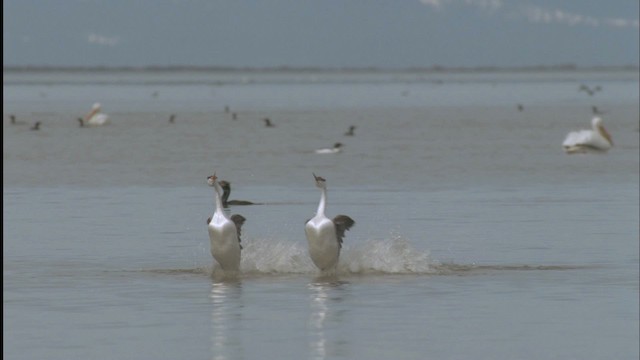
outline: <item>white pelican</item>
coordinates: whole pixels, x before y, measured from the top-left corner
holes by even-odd
[[[223,191],[223,193],[221,197],[222,201],[222,204],[224,208],[228,208],[229,205],[261,205],[258,203],[254,203],[249,201],[243,200],[228,200],[231,190],[230,184],[229,182],[224,180],[221,180],[218,182],[221,187]]]
[[[349,128],[349,130],[343,135],[348,136],[354,136],[355,134],[354,135],[354,131],[356,127],[356,126],[351,125]]]
[[[327,198],[326,181],[324,178],[313,174],[316,182],[316,186],[321,189],[321,196],[318,208],[315,216],[306,222],[305,227],[305,231],[308,243],[310,256],[315,265],[322,271],[331,270],[337,265],[345,231],[350,229],[356,223],[349,216],[343,215],[338,215],[331,220],[325,216],[325,211]]]
[[[84,118],[79,118],[80,125],[81,127],[86,125],[91,126],[99,126],[108,124],[110,121],[109,116],[101,112],[101,103],[95,103],[92,107],[91,111],[84,116]]]
[[[209,237],[210,239],[211,253],[213,257],[220,265],[224,271],[238,271],[240,265],[241,241],[240,237],[241,233],[241,228],[246,219],[242,215],[234,214],[229,218],[224,211],[221,195],[221,189],[215,174],[207,178],[208,185],[214,187],[216,194],[216,209],[212,217],[207,220]]]
[[[602,119],[597,116],[592,118],[592,130],[583,130],[570,132],[564,140],[563,145],[565,152],[569,154],[593,152],[602,152],[606,151],[613,146],[612,138],[602,124]]]
[[[315,152],[317,154],[334,154],[339,153],[342,151],[342,147],[343,145],[339,142],[338,142],[334,144],[333,148],[326,148],[316,149]]]

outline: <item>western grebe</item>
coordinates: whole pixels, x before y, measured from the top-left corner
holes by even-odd
[[[218,182],[221,187],[223,191],[222,198],[222,203],[224,208],[226,208],[230,205],[261,205],[258,203],[254,203],[249,201],[243,200],[228,200],[229,196],[230,196],[231,190],[230,184],[229,182],[224,180],[221,180]]]
[[[327,200],[327,195],[326,180],[319,176],[313,175],[317,186],[321,191],[321,196],[317,211],[315,216],[306,222],[305,227],[305,232],[308,243],[310,256],[313,262],[321,271],[333,270],[337,265],[345,231],[350,229],[355,223],[353,219],[346,215],[338,215],[332,220],[325,216],[325,212]]]
[[[224,210],[221,195],[222,190],[217,180],[217,176],[214,174],[207,178],[208,186],[213,186],[215,190],[216,209],[212,217],[207,220],[212,256],[220,265],[223,270],[228,271],[238,271],[240,266],[241,249],[242,249],[240,236],[241,234],[241,228],[246,219],[241,215],[235,214],[230,217],[228,217]]]

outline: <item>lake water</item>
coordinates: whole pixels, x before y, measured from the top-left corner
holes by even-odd
[[[457,73],[385,72],[7,72],[3,72],[3,356],[10,359],[639,359],[639,77],[637,72]],[[213,190],[205,181],[213,172],[232,183],[231,199],[250,200],[264,205],[231,207],[231,212],[245,215],[241,276],[234,278],[221,277],[210,254],[205,220],[214,212]],[[336,276],[320,276],[308,257],[303,223],[314,215],[320,195],[311,172],[326,177],[329,192],[328,215],[347,214],[357,222],[346,236]],[[568,131],[589,127],[593,105],[599,108],[616,145],[606,154],[565,155],[560,144]],[[113,123],[101,128],[79,128],[77,121],[98,100]],[[343,153],[317,156],[312,150],[343,142]],[[582,83],[604,89],[591,96],[578,90]],[[357,126],[353,138],[343,135],[350,125]],[[239,116],[235,121],[223,110],[226,105]],[[39,131],[28,130],[36,120],[42,123]],[[23,123],[11,126],[10,113]],[[265,116],[277,126],[265,129]]]

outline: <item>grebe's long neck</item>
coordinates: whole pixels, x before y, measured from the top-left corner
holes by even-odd
[[[327,192],[326,188],[321,188],[321,196],[319,204],[316,215],[320,215],[324,216],[326,205],[327,196]]]
[[[220,192],[221,192],[220,185],[216,182],[215,181],[214,186],[216,194],[215,196],[216,204],[216,211],[223,213],[223,203]]]

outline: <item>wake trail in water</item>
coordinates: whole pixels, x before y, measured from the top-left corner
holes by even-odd
[[[474,275],[497,271],[514,271],[571,270],[585,268],[585,266],[557,265],[487,265],[443,263],[432,259],[429,251],[418,250],[411,245],[410,241],[400,236],[393,236],[389,239],[370,240],[354,244],[344,244],[336,271],[332,275],[340,276],[359,275]],[[306,242],[296,242],[268,239],[243,239],[243,245],[240,272],[234,276],[290,275],[302,274],[317,275],[321,274],[310,259]],[[223,274],[212,259],[210,264],[190,269],[158,269],[144,271],[162,274],[204,274],[216,276]]]

